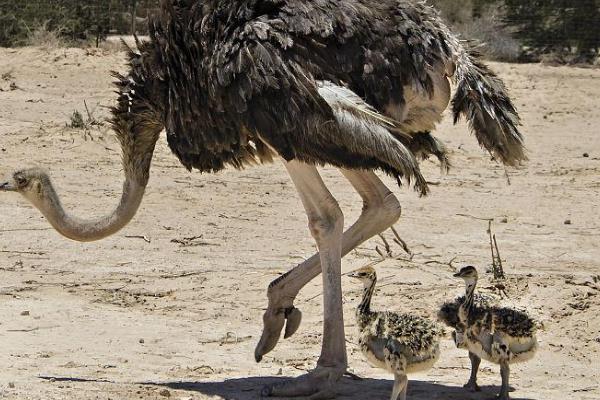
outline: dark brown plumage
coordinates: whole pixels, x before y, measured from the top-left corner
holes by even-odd
[[[460,321],[459,316],[459,311],[460,305],[464,302],[465,296],[459,296],[453,300],[443,303],[437,315],[438,319],[450,328],[457,329],[464,331],[465,327]],[[474,296],[472,309],[478,314],[482,312],[481,309],[488,309],[491,305],[497,301],[489,297],[475,293]]]
[[[150,21],[150,42],[137,45],[139,52],[130,53],[131,73],[119,79],[120,104],[115,110],[115,124],[122,136],[131,134],[118,127],[125,121],[151,121],[152,127],[165,126],[170,147],[186,168],[209,172],[221,170],[229,165],[239,168],[252,163],[269,161],[277,154],[285,159],[350,168],[380,169],[396,177],[415,178],[417,188],[424,193],[427,187],[415,159],[393,156],[407,148],[414,153],[434,154],[445,163],[444,146],[427,132],[411,131],[416,121],[398,121],[387,127],[397,142],[379,141],[378,136],[364,137],[365,127],[342,126],[336,111],[319,93],[319,82],[328,82],[351,91],[381,114],[391,118],[390,107],[402,107],[406,88],[432,96],[436,89],[430,71],[439,67],[457,80],[458,90],[454,105],[455,115],[466,114],[481,144],[502,161],[512,165],[525,159],[521,137],[517,129],[518,117],[500,80],[466,52],[442,23],[435,11],[422,3],[402,0],[319,0],[311,1],[289,0],[162,0],[159,14]]]

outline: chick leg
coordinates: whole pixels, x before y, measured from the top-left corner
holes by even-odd
[[[482,359],[475,354],[469,351],[469,358],[471,362],[471,373],[469,381],[463,386],[472,391],[478,392],[482,390],[477,383],[477,376],[479,367]]]

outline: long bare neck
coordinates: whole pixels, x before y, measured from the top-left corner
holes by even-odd
[[[474,280],[466,282],[466,287],[465,296],[464,300],[459,309],[459,318],[462,323],[467,323],[473,306],[475,289],[476,289],[477,279],[472,279]]]
[[[357,314],[362,315],[367,315],[372,311],[370,310],[372,297],[374,293],[377,280],[375,277],[370,284],[365,286],[363,294],[363,298],[357,309]]]
[[[148,102],[139,97],[142,93],[146,98],[150,96],[140,84],[135,82],[131,76],[126,77],[117,76],[121,82],[117,84],[121,90],[118,105],[112,109],[113,117],[111,122],[121,146],[123,169],[125,177],[122,194],[118,206],[109,214],[95,220],[87,220],[76,217],[65,211],[56,192],[49,181],[45,189],[41,200],[34,199],[33,203],[44,215],[55,229],[64,236],[73,240],[85,242],[100,240],[117,232],[130,222],[135,215],[140,205],[149,179],[150,167],[155,146],[163,126],[158,117],[156,111],[149,106]],[[138,57],[132,53],[131,57]],[[132,76],[137,76],[134,71]]]
[[[123,185],[123,190],[121,198],[118,205],[113,212],[103,217],[93,220],[85,220],[72,215],[64,209],[58,196],[52,187],[46,191],[46,200],[43,205],[38,207],[42,213],[56,230],[64,236],[70,239],[82,242],[87,242],[99,240],[114,234],[128,224],[135,215],[141,203],[146,186],[128,178]]]

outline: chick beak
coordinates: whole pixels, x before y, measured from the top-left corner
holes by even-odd
[[[7,181],[7,182],[0,183],[0,191],[16,191],[16,189],[11,183]]]

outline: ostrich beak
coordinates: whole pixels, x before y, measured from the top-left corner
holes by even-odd
[[[462,277],[460,272],[453,274],[453,276],[458,278]]]
[[[0,191],[16,191],[16,188],[9,182],[2,182],[4,183],[0,183]]]

